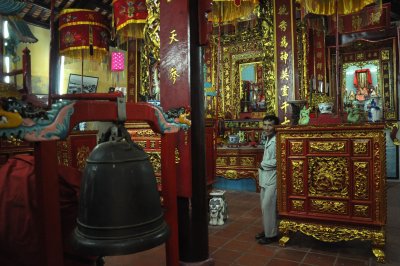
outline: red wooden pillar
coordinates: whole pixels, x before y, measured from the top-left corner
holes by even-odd
[[[190,107],[189,66],[189,37],[188,33],[189,25],[189,10],[188,1],[160,1],[160,88],[162,88],[160,92],[160,99],[161,105],[165,111],[175,108],[186,107]],[[190,147],[191,143],[190,130],[185,132],[181,131],[177,134],[177,144],[176,155],[179,160],[177,165],[178,191],[178,195],[187,198],[191,198],[191,152]]]
[[[165,209],[166,207],[165,218],[170,230],[170,236],[166,243],[166,253],[167,265],[171,266],[179,264],[179,252],[178,229],[178,222],[177,218],[178,214],[177,205],[177,190],[176,171],[175,152],[177,133],[172,134],[164,134],[161,138],[161,161],[162,169],[161,167],[162,185],[162,193]]]
[[[41,255],[44,261],[32,262],[33,265],[48,266],[63,266],[63,250],[60,213],[59,196],[59,183],[57,175],[57,170],[56,141],[35,142],[35,151],[34,155],[35,159],[35,166],[36,184],[38,199],[38,210],[37,217],[39,221],[39,230],[43,239],[41,239],[42,244]]]

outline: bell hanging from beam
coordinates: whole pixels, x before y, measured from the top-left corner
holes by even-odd
[[[105,135],[101,143],[97,145],[87,159],[87,164],[84,170],[81,187],[77,225],[72,238],[72,244],[80,253],[96,256],[105,256],[122,255],[134,253],[152,248],[165,242],[169,234],[169,229],[163,218],[163,214],[154,171],[148,156],[141,147],[132,141],[128,132],[123,126],[113,126]]]

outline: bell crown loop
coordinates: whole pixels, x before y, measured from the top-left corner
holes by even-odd
[[[148,155],[143,149],[143,148],[134,142],[132,140],[126,128],[122,125],[112,125],[102,136],[99,141],[99,144],[95,147],[93,151],[89,156],[86,161],[88,163],[111,163],[109,164],[118,163],[128,162],[135,161],[142,161],[150,159]]]

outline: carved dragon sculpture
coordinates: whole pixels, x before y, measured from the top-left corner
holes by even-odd
[[[3,111],[2,115],[11,119],[5,123],[0,125],[0,128],[5,128],[0,131],[0,137],[10,138],[14,137],[27,140],[28,141],[38,141],[62,139],[66,137],[68,132],[70,118],[74,110],[73,108],[74,102],[70,101],[60,101],[52,105],[52,108],[39,116],[33,117],[26,116],[24,117],[18,112],[14,110],[8,111]],[[22,123],[17,124],[18,118],[19,120],[17,113],[22,119]]]
[[[68,134],[71,116],[74,112],[74,107],[75,101],[63,100],[53,104],[51,110],[36,112],[36,116],[32,117],[30,115],[26,115],[22,109],[17,108],[15,104],[9,105],[13,107],[8,110],[0,109],[0,137],[7,138],[17,138],[29,141],[40,141],[64,139]],[[170,110],[167,114],[163,112],[161,107],[155,106],[154,107],[155,114],[161,133],[172,133],[177,132],[181,129],[186,130],[190,127],[191,121],[186,117],[190,114],[187,108],[181,108]],[[20,112],[24,113],[23,115]]]

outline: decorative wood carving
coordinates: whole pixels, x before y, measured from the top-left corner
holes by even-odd
[[[278,208],[281,219],[279,229],[283,235],[279,244],[284,245],[289,239],[288,231],[299,231],[320,240],[328,242],[345,241],[356,239],[372,241],[373,252],[379,262],[384,261],[385,257],[383,250],[385,242],[386,206],[386,186],[385,166],[386,160],[384,124],[364,124],[356,126],[342,125],[320,127],[316,126],[277,128],[278,198]]]

